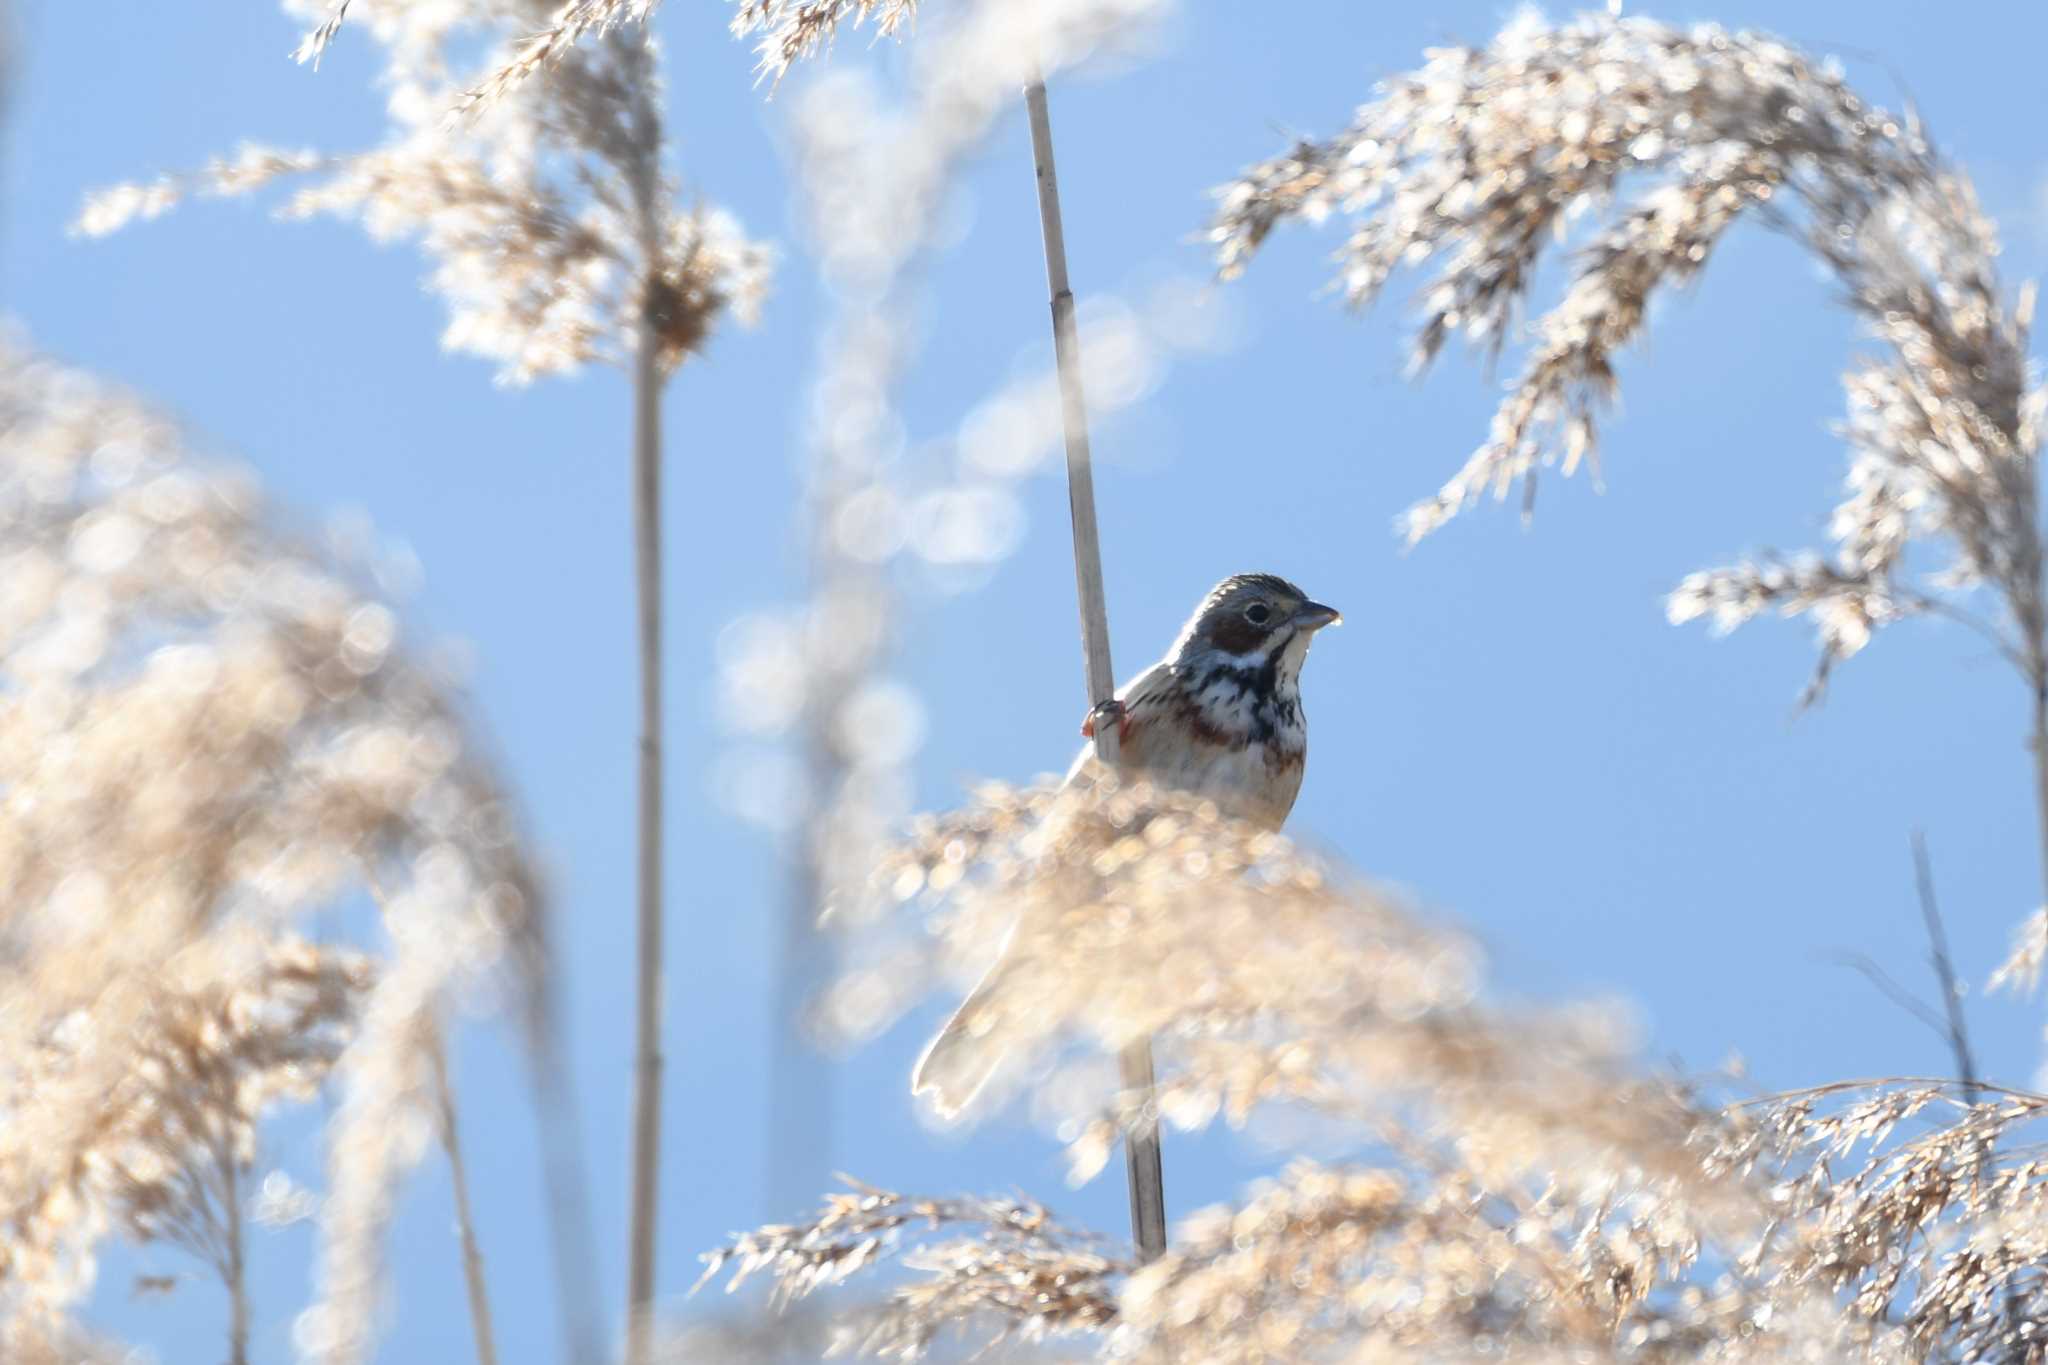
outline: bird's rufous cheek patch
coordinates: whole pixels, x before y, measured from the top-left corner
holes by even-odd
[[[1245,656],[1256,652],[1266,640],[1267,630],[1244,619],[1241,613],[1234,613],[1214,624],[1210,637],[1216,647],[1231,655]]]

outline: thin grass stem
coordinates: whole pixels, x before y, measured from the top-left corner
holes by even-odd
[[[448,1160],[463,1261],[466,1292],[479,1365],[496,1365],[497,1356],[482,1257],[474,1226],[465,1164],[460,1138],[456,1106],[447,1063],[444,1041],[437,1028],[428,1046],[434,1084],[440,1143]]]
[[[1942,995],[1946,1017],[1946,1035],[1956,1059],[1957,1073],[1966,1101],[1973,1105],[1978,1102],[1980,1077],[1969,1038],[1960,985],[1953,964],[1934,886],[1931,862],[1924,833],[1916,830],[1911,837],[1917,894],[1930,945],[1930,958]]]
[[[2033,695],[2032,728],[2029,744],[2034,759],[2038,832],[2043,883],[2043,904],[2048,907],[2048,674],[2037,664],[2034,676],[2028,680]]]

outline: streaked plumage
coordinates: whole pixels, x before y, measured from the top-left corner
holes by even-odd
[[[1119,690],[1120,766],[1125,773],[1214,800],[1225,814],[1276,829],[1284,822],[1299,793],[1306,760],[1306,722],[1299,692],[1299,673],[1315,631],[1342,619],[1336,611],[1313,601],[1292,583],[1272,575],[1244,574],[1225,579],[1206,595],[1162,659]],[[999,986],[1008,960],[999,959],[925,1051],[913,1075],[913,1093],[929,1093],[938,1112],[952,1118],[972,1102],[1002,1060]],[[1066,779],[1072,783],[1092,760],[1092,745],[1077,758]],[[1093,718],[1081,727],[1085,737],[1093,734]]]

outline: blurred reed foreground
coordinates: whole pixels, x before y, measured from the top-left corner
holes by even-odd
[[[814,600],[744,631],[745,729],[799,751],[784,767],[758,752],[737,779],[793,846],[778,1126],[811,1122],[795,1021],[858,1042],[930,998],[950,999],[1001,948],[1013,963],[987,1013],[1013,1061],[982,1116],[1024,1093],[1058,1118],[1074,1180],[1094,1179],[1139,1127],[1187,1131],[1276,1109],[1317,1116],[1318,1148],[1222,1208],[1176,1209],[1166,1254],[1141,1265],[1118,1231],[1074,1228],[1025,1196],[902,1194],[849,1182],[804,1222],[760,1228],[708,1253],[705,1279],[771,1286],[723,1313],[656,1303],[660,847],[642,844],[637,1154],[627,1168],[631,1283],[607,1330],[593,1321],[571,1091],[556,1042],[547,896],[518,814],[454,685],[404,634],[371,550],[304,537],[244,479],[192,458],[170,419],[11,335],[0,348],[0,973],[0,1360],[127,1360],[76,1316],[111,1236],[179,1251],[224,1286],[226,1356],[248,1361],[251,1314],[289,1316],[305,1359],[365,1361],[394,1310],[382,1238],[401,1180],[429,1157],[450,1163],[477,1359],[496,1360],[486,1247],[473,1237],[446,1023],[458,1001],[500,1002],[529,1055],[549,1158],[526,1197],[558,1260],[565,1359],[800,1360],[825,1350],[1192,1362],[1432,1360],[2048,1361],[2048,1101],[1976,1074],[1929,884],[1924,892],[1956,1074],[1736,1099],[1719,1083],[1647,1070],[1612,1009],[1489,1004],[1473,947],[1333,860],[1112,772],[1067,788],[987,786],[957,811],[904,822],[902,770],[917,746],[917,700],[883,673],[902,622],[893,559],[958,563],[988,552],[1001,493],[985,467],[912,482],[878,454],[919,341],[910,298],[949,180],[1030,80],[1142,54],[1167,0],[958,0],[741,0],[732,26],[758,43],[766,86],[858,24],[906,42],[904,95],[821,81],[797,115],[798,185],[839,310],[820,348],[802,520]],[[1425,268],[1420,363],[1458,334],[1497,353],[1567,222],[1593,221],[1482,445],[1402,526],[1419,538],[1480,497],[1594,460],[1616,354],[1643,330],[1658,292],[1696,278],[1730,225],[1757,217],[1807,245],[1868,329],[1873,353],[1848,371],[1850,469],[1829,552],[1692,575],[1669,598],[1673,620],[1809,615],[1821,634],[1819,681],[1894,620],[1935,612],[1982,630],[2022,683],[2048,879],[2048,639],[2035,461],[2041,400],[2026,354],[2030,298],[2001,284],[1992,227],[1916,118],[1867,105],[1831,67],[1766,37],[1600,15],[1561,25],[1519,18],[1485,49],[1449,48],[1380,87],[1344,132],[1293,146],[1224,189],[1211,236],[1223,274],[1237,275],[1293,220],[1349,219],[1339,280],[1362,306],[1401,269]],[[388,146],[342,156],[249,148],[198,173],[109,189],[83,208],[81,229],[104,233],[191,195],[243,194],[297,178],[286,214],[339,213],[421,243],[451,311],[449,345],[493,358],[513,383],[599,361],[634,376],[636,473],[658,475],[663,381],[761,293],[768,257],[716,211],[675,209],[649,0],[290,3],[316,60],[349,23],[377,39],[394,129]],[[251,1303],[250,1248],[268,1222],[315,1221],[318,1271],[305,1303]],[[636,789],[643,817],[660,802],[656,500],[638,483],[648,764]],[[266,1126],[325,1103],[325,1187],[304,1190],[263,1165]],[[2032,988],[2048,955],[2048,911],[2025,924],[1994,983]],[[1054,385],[1009,396],[1016,444],[1052,439]],[[1151,1038],[1157,1089],[1123,1092],[1098,1060]],[[1117,403],[1115,348],[1093,348],[1083,319],[1083,379]],[[909,507],[919,534],[860,536]]]
[[[251,1223],[305,1217],[312,1198],[257,1166],[260,1130],[276,1110],[331,1094],[318,1276],[297,1333],[309,1357],[361,1358],[383,1288],[382,1235],[399,1181],[438,1141],[463,1183],[440,1024],[448,1004],[500,977],[547,1086],[553,1085],[545,900],[514,811],[441,675],[408,652],[370,563],[353,563],[275,523],[248,481],[190,461],[172,422],[118,390],[51,362],[9,337],[0,353],[0,566],[6,707],[0,714],[0,884],[8,888],[0,1155],[6,1238],[0,1246],[0,1345],[7,1360],[122,1358],[85,1338],[66,1313],[92,1284],[97,1243],[113,1233],[181,1247],[218,1275],[229,1292],[229,1355],[246,1359]],[[375,906],[366,950],[329,945],[315,916],[352,901]]]

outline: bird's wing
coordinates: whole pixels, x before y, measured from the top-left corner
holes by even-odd
[[[929,1096],[934,1111],[949,1120],[958,1118],[997,1073],[1010,1049],[1013,1035],[1023,1031],[1033,1003],[1042,995],[1033,982],[1036,969],[1031,954],[1013,955],[1009,949],[1018,929],[1013,926],[995,963],[927,1047],[913,1069],[912,1093]],[[1124,703],[1123,762],[1131,767],[1144,767],[1147,739],[1159,732],[1147,724],[1156,720],[1175,680],[1169,663],[1161,661],[1121,688],[1116,697]],[[1082,748],[1065,779],[1070,785],[1087,772],[1093,753],[1092,745]],[[1057,838],[1057,829],[1040,829],[1038,837]],[[1092,718],[1083,733],[1092,733]]]

